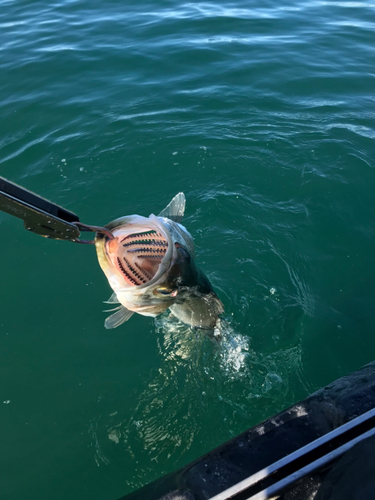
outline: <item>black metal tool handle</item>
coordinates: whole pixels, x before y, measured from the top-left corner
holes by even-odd
[[[104,234],[110,239],[114,238],[113,234],[108,228],[84,224],[80,222],[77,215],[22,187],[0,176],[0,210],[23,220],[25,229],[26,229],[44,237],[81,243],[93,244],[95,240],[79,240],[80,232],[87,231]]]
[[[80,221],[77,215],[61,207],[0,176],[0,210],[23,220],[25,229],[45,237],[64,240],[77,241],[80,235],[80,231],[74,223]]]

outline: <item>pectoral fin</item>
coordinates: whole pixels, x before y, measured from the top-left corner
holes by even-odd
[[[107,301],[103,301],[104,303],[111,304],[119,303],[119,301],[117,297],[116,292],[113,292],[113,293]]]
[[[184,193],[181,192],[176,195],[166,207],[160,212],[159,217],[164,217],[169,219],[175,222],[180,223],[184,215],[185,207],[185,203],[186,201]]]
[[[106,329],[112,329],[117,327],[128,320],[134,313],[134,312],[129,310],[123,306],[118,307],[120,308],[116,308],[115,307],[116,311],[115,313],[111,315],[105,320],[104,325]]]

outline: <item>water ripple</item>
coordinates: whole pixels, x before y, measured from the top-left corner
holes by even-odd
[[[352,1],[220,2],[97,2],[58,0],[53,2],[0,0],[0,106],[3,128],[0,140],[0,174],[78,213],[82,220],[100,225],[122,215],[158,213],[179,190],[187,196],[186,225],[196,241],[197,263],[207,274],[225,306],[221,343],[190,329],[166,314],[155,321],[138,316],[110,334],[102,329],[102,318],[95,313],[107,286],[91,250],[45,241],[24,232],[6,213],[1,219],[2,232],[11,231],[2,243],[3,312],[2,367],[10,365],[4,381],[13,407],[22,401],[23,371],[31,362],[36,366],[29,383],[48,404],[43,406],[45,447],[38,442],[39,433],[28,434],[24,421],[39,421],[41,406],[25,398],[25,412],[9,422],[9,454],[16,457],[5,469],[14,475],[12,498],[23,498],[28,477],[19,473],[27,470],[44,499],[53,496],[57,486],[67,488],[60,497],[81,498],[83,485],[76,479],[72,451],[83,468],[87,498],[118,497],[135,488],[194,459],[233,436],[306,396],[309,392],[354,369],[373,358],[373,277],[374,207],[374,42],[375,11],[373,2]],[[70,389],[82,380],[86,382],[84,397]],[[25,458],[15,453],[14,442],[22,442]],[[30,313],[23,316],[15,311],[21,301]],[[68,424],[55,424],[68,407]],[[35,378],[38,371],[48,375],[48,385]],[[30,358],[30,345],[44,346]],[[24,359],[18,354],[24,343],[28,347]],[[75,420],[73,413],[83,415],[82,422]],[[92,285],[79,292],[90,278]],[[20,441],[20,424],[26,437]],[[60,468],[63,481],[55,479]]]

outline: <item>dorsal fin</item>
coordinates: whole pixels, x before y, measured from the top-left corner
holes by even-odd
[[[185,207],[185,203],[186,201],[184,193],[181,192],[176,195],[166,207],[160,212],[159,217],[164,217],[169,219],[175,222],[180,223],[184,215]]]

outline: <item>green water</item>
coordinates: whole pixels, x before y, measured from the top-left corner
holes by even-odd
[[[104,330],[103,302],[112,294],[91,246],[42,239],[24,230],[20,221],[0,212],[1,243],[0,396],[0,499],[113,500],[185,464],[333,380],[375,359],[374,319],[375,159],[375,2],[334,1],[199,2],[181,3],[171,0],[154,3],[72,0],[50,2],[0,0],[0,174],[77,213],[83,223],[102,225],[122,215],[158,213],[178,191],[184,191],[188,202],[184,223],[195,239],[198,265],[206,272],[225,306],[224,336],[220,345],[165,316],[155,320],[135,315],[117,330]]]

